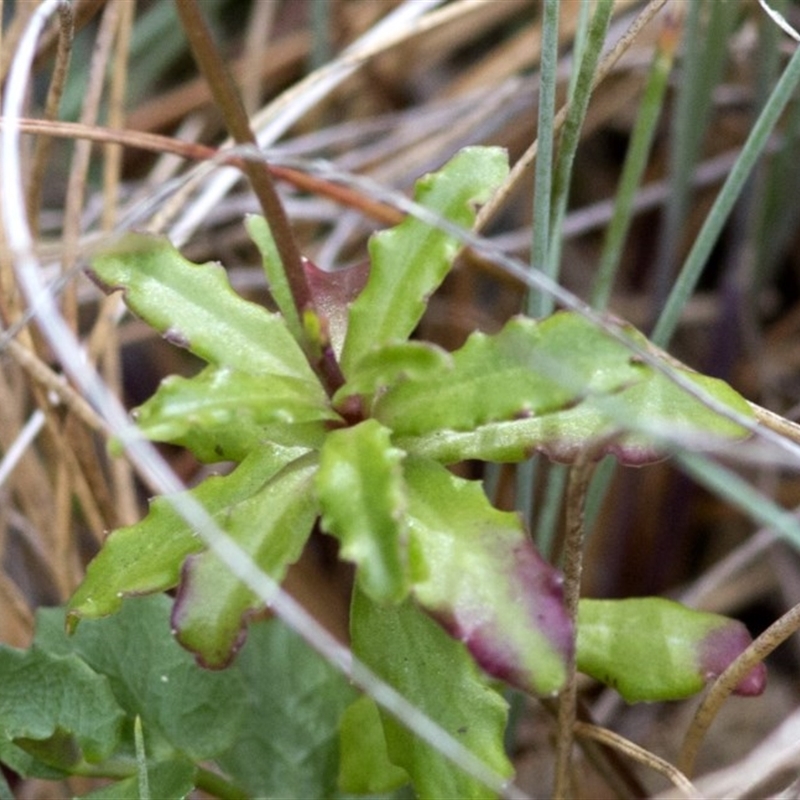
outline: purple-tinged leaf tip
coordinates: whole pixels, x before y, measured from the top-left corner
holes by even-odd
[[[700,667],[706,679],[711,680],[716,678],[752,643],[752,639],[746,627],[738,620],[729,620],[726,624],[709,632],[699,647],[699,659]],[[734,693],[741,696],[757,696],[763,693],[766,686],[767,672],[765,663],[759,663],[736,686]]]
[[[340,352],[346,331],[348,310],[350,304],[361,292],[369,276],[370,262],[364,262],[347,268],[334,271],[326,271],[319,268],[308,259],[303,259],[303,267],[314,305],[326,325],[328,336],[336,353]]]

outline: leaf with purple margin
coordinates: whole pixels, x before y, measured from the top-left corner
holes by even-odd
[[[693,610],[673,601],[655,597],[618,600],[580,600],[578,617],[577,662],[579,670],[614,688],[629,702],[648,702],[683,699],[702,690],[708,680],[718,676],[753,641],[742,622],[717,614]],[[735,692],[744,695],[758,695],[764,690],[766,679],[766,667],[761,663],[741,681]]]
[[[318,512],[312,484],[318,466],[316,454],[308,454],[294,461],[272,477],[260,490],[231,510],[225,521],[225,530],[255,561],[261,570],[278,583],[282,580],[289,565],[299,558]],[[196,654],[200,663],[211,668],[222,668],[228,665],[245,640],[247,618],[264,606],[264,601],[252,592],[213,551],[209,550],[186,559],[173,612],[173,624],[179,642]]]
[[[455,637],[465,643],[478,663],[490,674],[537,695],[552,695],[561,689],[566,676],[566,666],[572,647],[572,626],[562,603],[561,575],[538,555],[516,514],[499,511],[490,504],[478,483],[460,479],[433,461],[408,456],[404,466],[408,497],[408,512],[414,558],[425,567],[426,575],[416,580],[413,591],[417,601]]]
[[[407,380],[391,388],[376,401],[376,416],[396,431],[396,445],[447,464],[469,459],[504,462],[521,461],[539,450],[558,462],[571,463],[581,453],[597,457],[611,452],[624,464],[639,465],[660,459],[670,441],[689,443],[695,450],[722,440],[742,439],[750,434],[743,426],[724,417],[654,368],[635,360],[624,345],[597,331],[579,315],[560,313],[541,322],[512,320],[496,337],[483,337],[452,354],[456,366],[450,374],[428,384]],[[728,409],[747,418],[754,417],[746,401],[724,382],[673,366],[676,373]],[[423,433],[426,407],[440,426]],[[473,399],[459,411],[453,409],[460,393]],[[586,387],[570,398],[561,385]],[[523,368],[519,376],[507,354],[511,351]],[[630,327],[626,333],[640,345],[645,339]],[[516,351],[503,341],[511,333],[517,345]],[[480,360],[474,356],[469,349],[486,351]],[[525,370],[540,370],[538,379],[525,374]],[[494,374],[494,384],[486,378]]]
[[[90,272],[110,290],[123,288],[126,305],[166,337],[210,363],[256,374],[271,374],[289,376],[313,382],[316,378],[303,353],[280,315],[268,312],[261,306],[245,300],[233,291],[223,268],[217,263],[194,264],[183,257],[166,238],[131,232],[93,258]]]
[[[116,613],[126,595],[146,594],[171,589],[179,583],[181,566],[187,557],[204,549],[204,543],[174,508],[169,497],[163,496],[153,500],[148,516],[136,524],[113,531],[107,538],[102,549],[89,565],[84,580],[68,603],[68,624],[73,629],[82,617],[96,618]],[[228,518],[286,465],[308,451],[303,449],[265,446],[253,453],[229,475],[211,477],[187,493],[200,503],[217,523],[224,527]]]

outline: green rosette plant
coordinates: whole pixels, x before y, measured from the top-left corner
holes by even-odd
[[[743,426],[712,409],[630,350],[648,345],[638,330],[622,325],[622,342],[575,313],[559,312],[543,320],[514,317],[496,334],[474,333],[454,353],[412,337],[430,297],[446,276],[460,245],[454,236],[414,217],[371,237],[368,267],[331,275],[305,264],[313,304],[298,314],[265,219],[250,217],[246,227],[261,251],[277,309],[275,313],[235,295],[221,265],[188,263],[164,238],[130,233],[92,259],[92,275],[108,290],[122,289],[129,308],[172,341],[200,357],[207,365],[192,378],[170,377],[135,414],[144,436],[188,448],[201,462],[235,462],[232,472],[208,478],[190,492],[266,573],[279,582],[300,554],[315,524],[339,541],[341,556],[357,567],[350,623],[353,652],[447,730],[464,730],[462,741],[502,775],[512,771],[501,745],[507,709],[497,679],[538,696],[554,696],[564,685],[577,641],[577,666],[636,701],[686,696],[723,669],[750,641],[738,622],[644,597],[635,603],[581,601],[576,630],[564,606],[560,573],[539,555],[518,515],[493,508],[479,483],[455,476],[447,466],[468,459],[517,462],[538,451],[564,463],[613,453],[622,463],[640,465],[662,457],[665,440],[737,440],[749,435]],[[68,625],[116,613],[128,596],[176,590],[170,618],[177,638],[205,667],[226,668],[245,643],[249,621],[264,603],[236,579],[172,507],[168,498],[157,498],[142,522],[112,532],[68,605]],[[485,789],[447,767],[444,758],[359,700],[341,727],[347,786],[373,787],[368,768],[357,755],[360,721],[382,729],[393,780],[410,779],[422,795],[480,796]],[[507,174],[506,156],[499,148],[465,148],[439,171],[417,182],[415,201],[463,229],[473,226],[476,205],[486,201]],[[748,404],[725,383],[676,367],[684,381],[741,417],[752,417]],[[761,669],[739,688],[746,694],[760,691],[765,677]],[[654,647],[674,656],[667,671],[648,656]],[[646,649],[636,635],[647,633]]]

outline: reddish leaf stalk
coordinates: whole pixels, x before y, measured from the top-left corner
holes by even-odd
[[[177,0],[176,8],[195,59],[209,86],[231,136],[237,143],[258,146],[239,93],[214,42],[196,0]],[[314,302],[303,268],[301,256],[284,209],[266,162],[245,160],[242,166],[250,181],[272,232],[294,301],[295,308],[300,322],[308,311],[314,311]],[[301,345],[328,388],[332,391],[344,382],[337,363],[326,358],[321,359],[310,337],[305,333]]]

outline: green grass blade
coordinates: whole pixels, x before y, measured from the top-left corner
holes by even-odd
[[[717,239],[757,161],[763,153],[774,127],[800,83],[800,49],[797,49],[791,59],[753,127],[741,152],[713,205],[674,285],[652,335],[652,342],[661,347],[666,347],[678,324],[683,307],[693,291]]]

